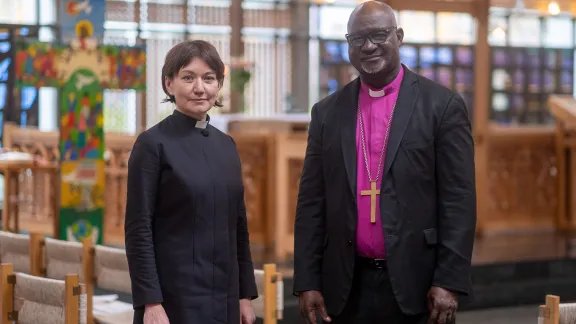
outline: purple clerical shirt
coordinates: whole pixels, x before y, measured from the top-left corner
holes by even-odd
[[[366,150],[372,179],[377,181],[377,189],[381,189],[381,183],[384,167],[385,151],[382,159],[380,175],[375,180],[378,170],[379,161],[383,147],[389,119],[398,96],[399,89],[404,75],[402,67],[397,77],[388,85],[382,89],[371,89],[365,83],[361,82],[359,105],[362,112]],[[380,195],[376,196],[376,223],[370,223],[371,204],[371,196],[361,195],[361,191],[371,189],[363,153],[359,121],[357,121],[356,134],[357,168],[357,205],[358,219],[356,241],[357,254],[362,257],[382,259],[386,259],[386,253],[382,223],[380,212]]]

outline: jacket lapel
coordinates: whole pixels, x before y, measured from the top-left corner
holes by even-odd
[[[388,173],[395,157],[413,111],[419,91],[417,75],[403,65],[405,74],[400,88],[389,136],[383,175],[384,176]]]
[[[342,106],[338,107],[341,111],[341,138],[343,155],[350,189],[353,197],[356,197],[357,171],[356,133],[357,112],[360,84],[359,77],[357,79],[348,84],[345,88],[343,88],[339,98]]]

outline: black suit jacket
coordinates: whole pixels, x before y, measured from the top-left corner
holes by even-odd
[[[431,286],[438,286],[466,295],[471,295],[470,268],[476,221],[476,206],[474,148],[469,116],[463,100],[458,94],[403,67],[405,71],[391,128],[383,173],[380,201],[390,280],[400,308],[407,314],[427,312],[426,295]],[[323,293],[328,313],[334,316],[341,312],[351,291],[356,255],[355,239],[357,220],[356,191],[356,119],[360,80],[356,79],[343,88],[314,105],[309,130],[308,143],[299,191],[295,224],[294,293],[317,289]]]

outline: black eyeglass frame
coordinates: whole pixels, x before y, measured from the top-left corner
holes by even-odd
[[[365,45],[366,40],[370,40],[373,44],[377,45],[386,42],[390,36],[394,31],[397,31],[398,27],[396,26],[387,27],[375,30],[371,30],[370,32],[359,34],[346,34],[345,37],[349,45],[356,47],[361,47]],[[382,33],[382,32],[386,33],[386,37],[382,40],[376,40],[372,37],[378,33]],[[363,40],[361,44],[357,45],[353,44],[354,39],[350,39],[355,37],[359,37],[359,39]]]

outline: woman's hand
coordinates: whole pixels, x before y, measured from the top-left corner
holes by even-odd
[[[166,313],[164,309],[161,304],[153,304],[151,305],[146,305],[144,314],[143,323],[146,324],[170,324]]]
[[[256,317],[250,299],[241,299],[240,302],[240,316],[241,314],[240,324],[251,324],[255,323],[256,319]]]

